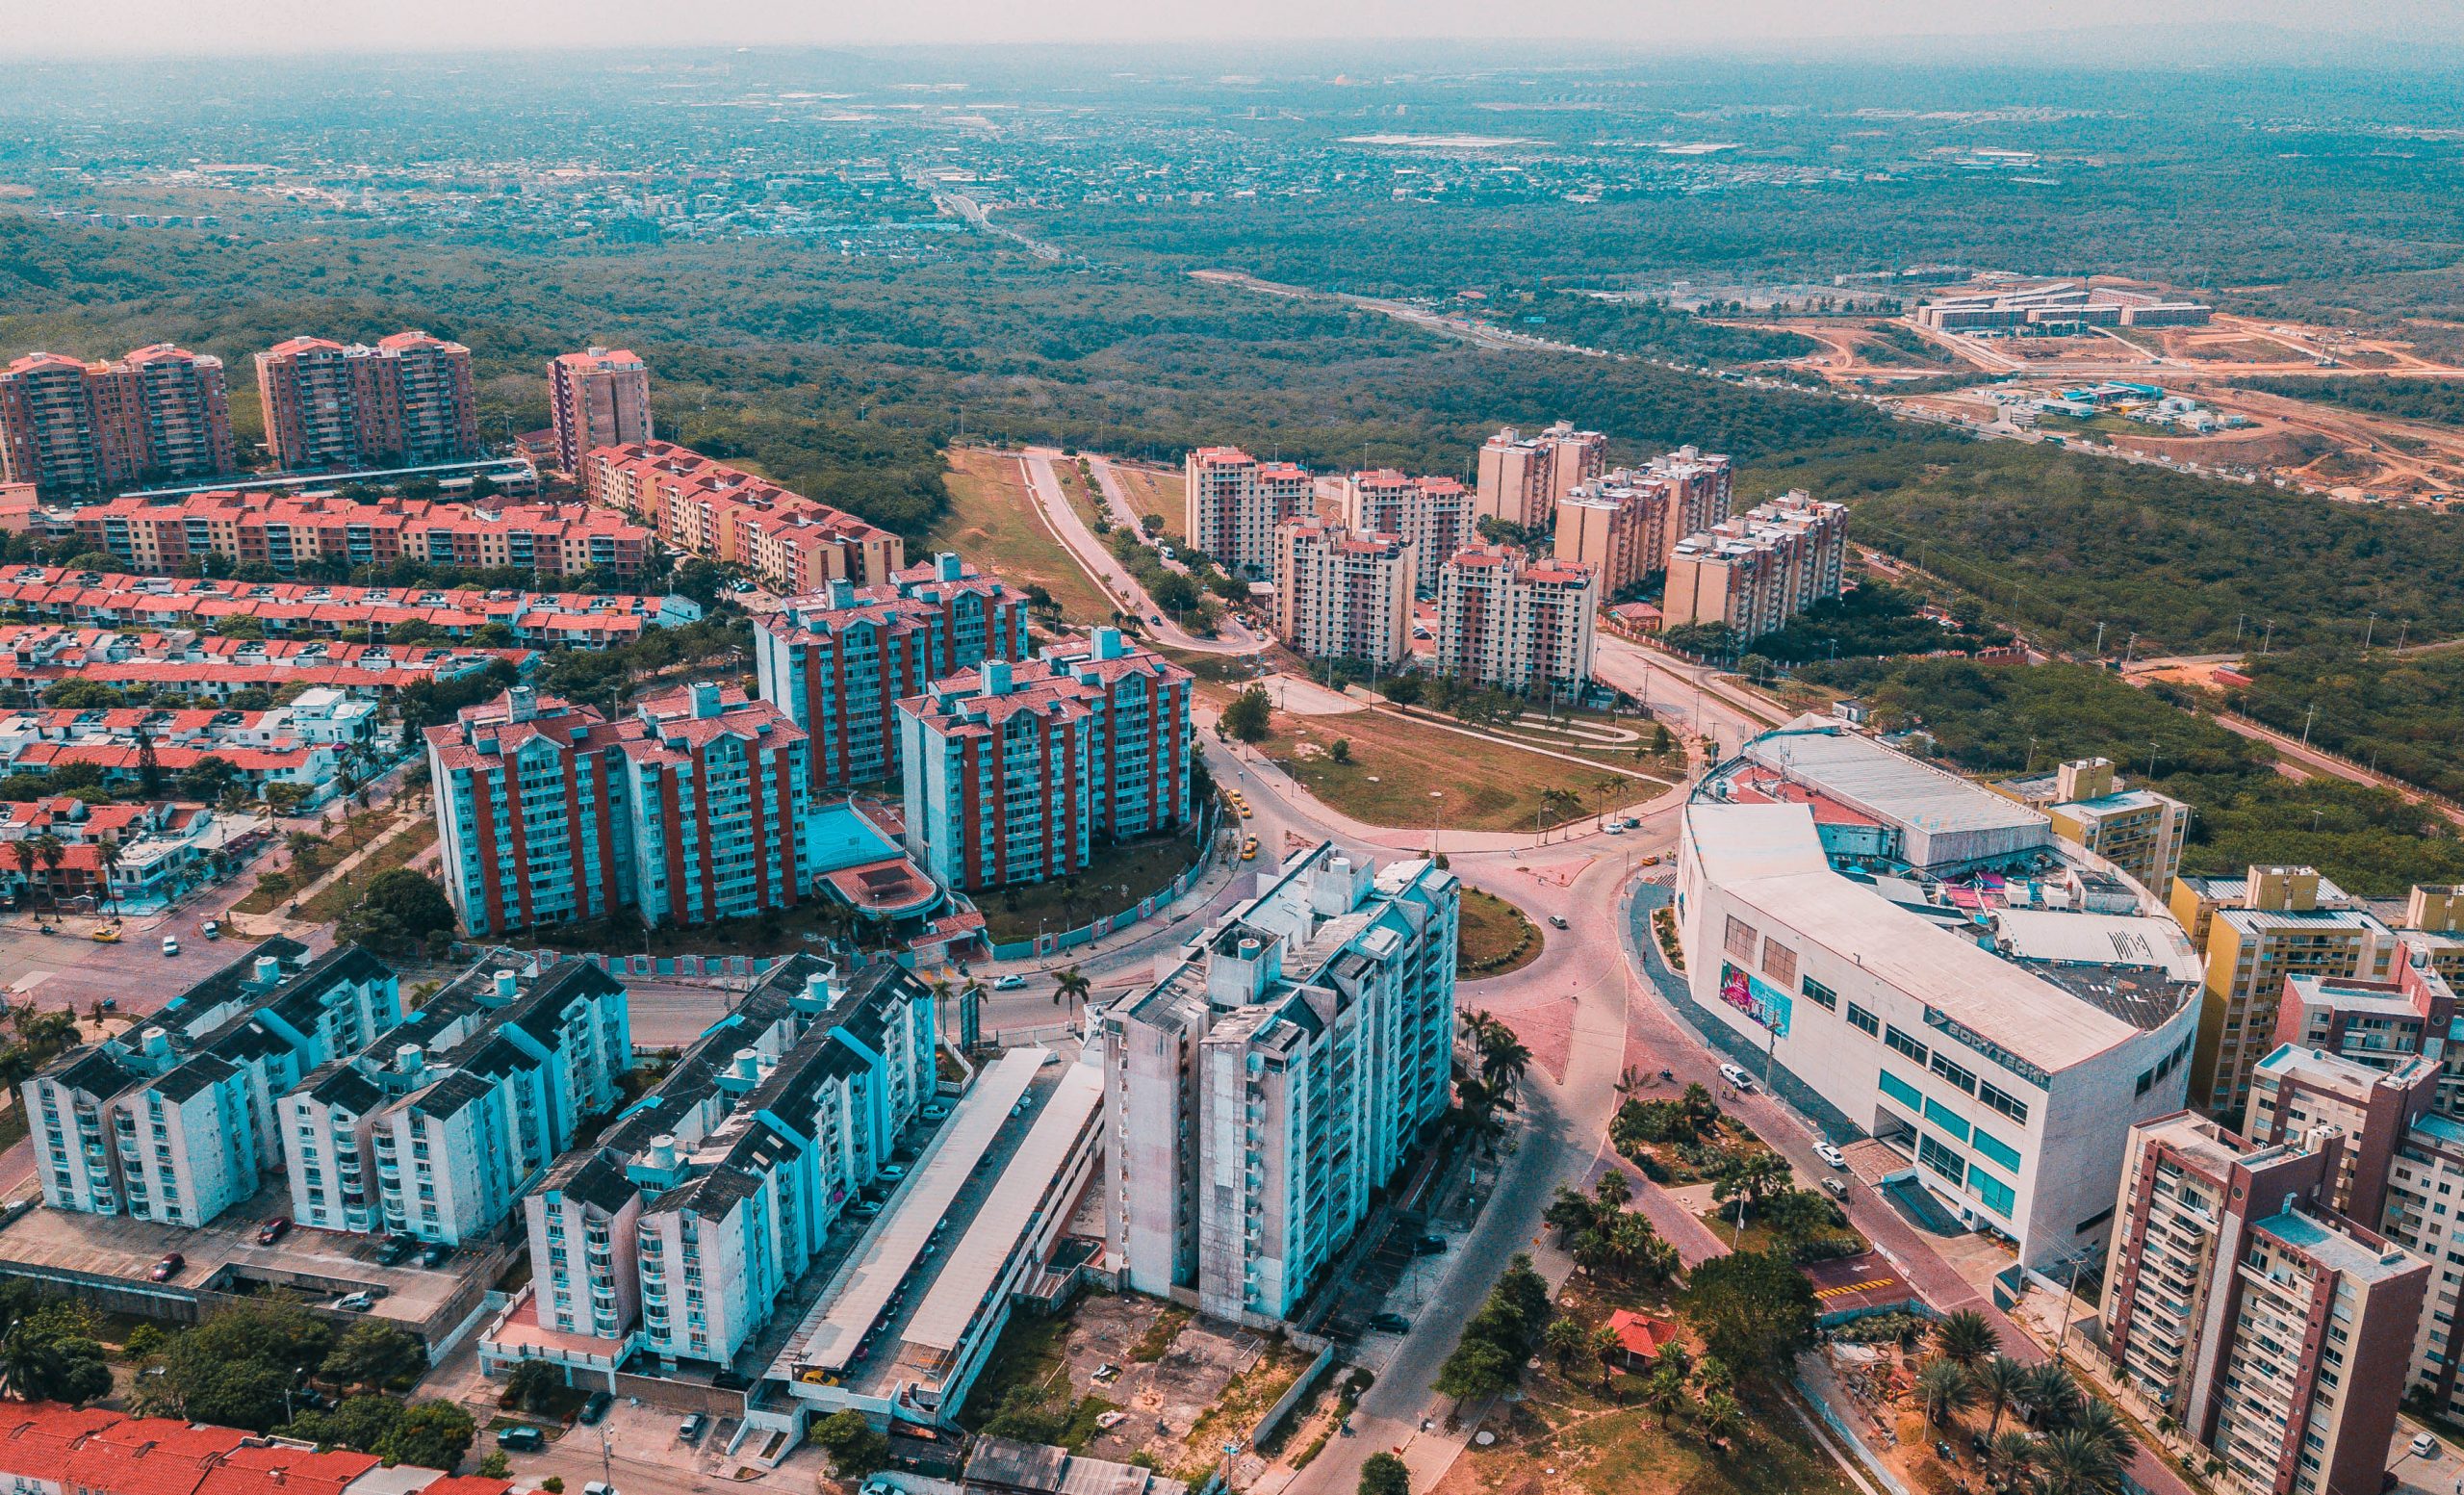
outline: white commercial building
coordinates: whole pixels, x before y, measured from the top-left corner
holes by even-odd
[[[1450,874],[1417,859],[1375,870],[1366,860],[1323,842],[1286,865],[1144,992],[1107,1010],[1098,1018],[1105,1073],[1107,1254],[1127,1286],[1153,1294],[1194,1289],[1201,1312],[1231,1321],[1284,1319],[1314,1290],[1368,1211],[1373,1195],[1405,1168],[1426,1125],[1446,1111],[1450,1082],[1460,885]]]
[[[1964,1224],[2010,1237],[2031,1265],[2053,1260],[2103,1238],[2130,1124],[2180,1109],[2198,1013],[2198,960],[2181,930],[2143,890],[2102,864],[2065,851],[2036,812],[1810,717],[1757,739],[1707,776],[1687,807],[1681,833],[1676,903],[1693,999],[1854,1126],[1893,1147],[1912,1165],[1899,1175],[1920,1182]]]

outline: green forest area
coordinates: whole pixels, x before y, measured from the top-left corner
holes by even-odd
[[[2234,709],[2288,734],[2307,734],[2311,743],[2452,799],[2464,799],[2464,649],[2398,656],[2383,650],[2366,657],[2345,650],[2274,653],[2247,661],[2252,684],[2229,691],[2228,703]]]
[[[2133,687],[2107,671],[2081,665],[1995,666],[1959,660],[1843,661],[1808,667],[1807,679],[1861,695],[1888,727],[1921,726],[1935,736],[1940,755],[1971,774],[2014,774],[2083,757],[2109,757],[2129,777],[2193,806],[2183,871],[2225,875],[2261,862],[2314,864],[2350,890],[2372,896],[2397,896],[2414,884],[2464,877],[2464,843],[2434,812],[2389,793],[2328,778],[2295,781],[2274,772],[2272,749],[2230,733],[2152,692]]]

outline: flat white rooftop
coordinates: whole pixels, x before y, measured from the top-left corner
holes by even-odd
[[[919,1257],[937,1223],[943,1217],[1038,1071],[1053,1055],[1049,1049],[1033,1047],[1009,1050],[979,1078],[945,1123],[937,1144],[896,1198],[895,1204],[869,1231],[858,1255],[839,1270],[778,1357],[773,1374],[790,1378],[798,1368],[844,1369]]]
[[[1802,731],[1795,725],[1750,740],[1742,751],[1749,760],[1780,771],[1896,824],[1935,834],[1987,831],[2041,832],[2050,839],[2049,821],[2034,810],[1890,749],[1825,718]]]
[[[1102,1100],[1104,1080],[1098,1065],[1072,1063],[1037,1114],[1031,1130],[982,1204],[901,1337],[907,1343],[949,1353],[959,1347],[1014,1250],[1036,1223],[1037,1212]]]
[[[2169,917],[2011,909],[1996,912],[1994,923],[2012,955],[2027,959],[2074,964],[2144,966],[2161,969],[2172,981],[2198,982],[2204,975],[2203,964],[2180,926]]]

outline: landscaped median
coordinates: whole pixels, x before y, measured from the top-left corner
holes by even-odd
[[[1538,927],[1520,908],[1495,895],[1467,886],[1462,890],[1458,934],[1457,975],[1463,977],[1498,976],[1522,968],[1539,957],[1545,940]]]
[[[1417,719],[1365,709],[1343,714],[1308,716],[1276,711],[1258,749],[1316,798],[1347,816],[1373,825],[1414,829],[1433,826],[1466,831],[1535,833],[1591,819],[1605,807],[1630,805],[1664,789],[1662,782],[1531,751]]]

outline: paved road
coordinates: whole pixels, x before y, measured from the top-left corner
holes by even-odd
[[[1169,618],[1105,545],[1069,502],[1051,464],[1061,453],[1049,448],[1028,448],[1020,456],[1031,493],[1049,528],[1095,581],[1122,608],[1142,618],[1156,639],[1172,648],[1196,652],[1232,655],[1254,653],[1265,646],[1242,628],[1237,640],[1201,638],[1187,632]]]

